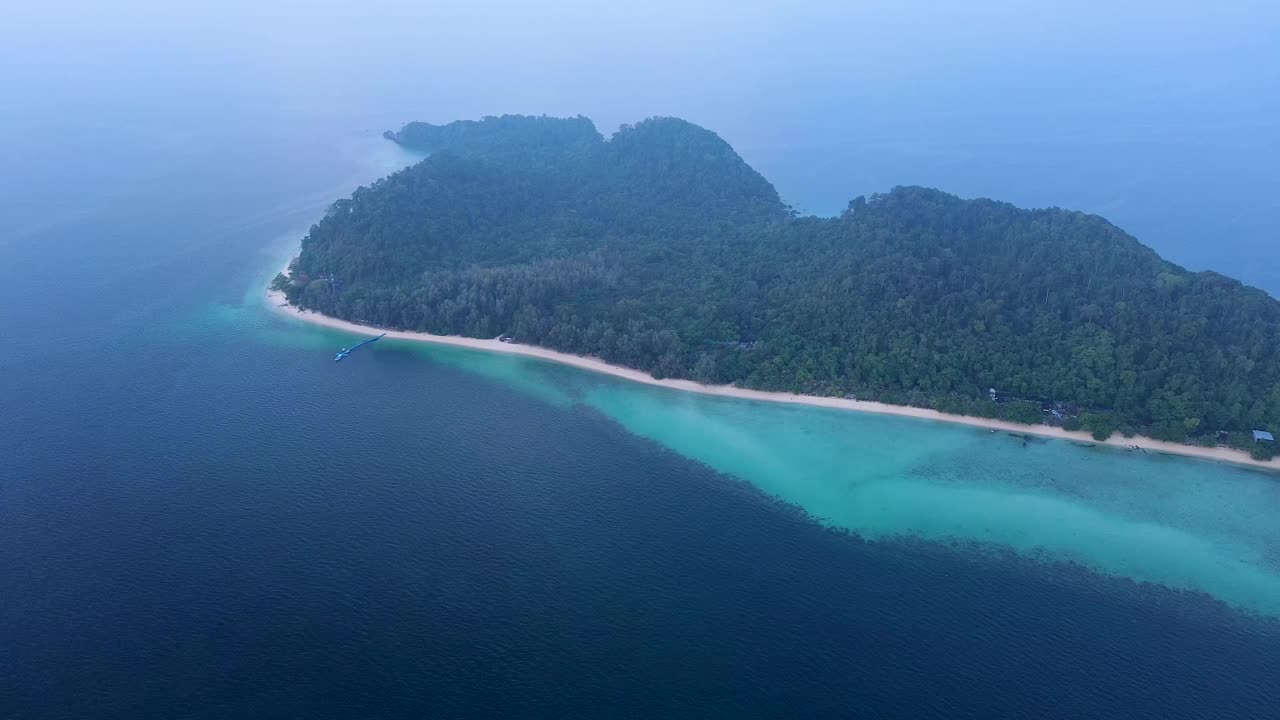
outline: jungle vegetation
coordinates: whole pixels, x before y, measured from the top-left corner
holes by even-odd
[[[1171,263],[1101,217],[1056,208],[1029,210],[986,199],[965,200],[930,188],[906,187],[852,200],[840,217],[799,217],[781,201],[775,189],[714,133],[679,119],[650,118],[604,139],[588,119],[506,116],[437,126],[414,122],[387,137],[430,154],[425,160],[336,202],[303,239],[301,255],[278,283],[292,303],[345,319],[405,329],[488,338],[508,334],[517,341],[595,357],[655,374],[761,389],[864,398],[966,414],[1082,427],[1103,438],[1115,431],[1211,444],[1226,430],[1231,444],[1252,448],[1251,428],[1280,428],[1280,301],[1214,272],[1191,272]]]

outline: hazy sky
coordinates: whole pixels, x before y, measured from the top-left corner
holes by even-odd
[[[835,213],[851,196],[905,184],[929,184],[966,195],[989,195],[1026,205],[1061,205],[1102,213],[1181,262],[1244,274],[1256,271],[1242,260],[1276,238],[1280,100],[1280,2],[1256,0],[1128,2],[1114,0],[821,2],[457,2],[80,2],[15,0],[0,11],[0,88],[7,106],[0,124],[0,160],[18,171],[39,160],[32,137],[95,138],[215,124],[272,127],[311,123],[379,130],[417,119],[438,122],[507,112],[588,115],[605,132],[650,115],[678,115],[718,131],[802,209]]]
[[[68,103],[77,98],[126,101],[160,92],[256,93],[258,103],[276,99],[324,107],[338,100],[385,106],[388,94],[412,99],[415,116],[434,109],[439,119],[514,111],[588,114],[607,127],[645,115],[675,114],[724,120],[735,112],[752,111],[744,126],[796,114],[786,101],[798,98],[808,113],[825,103],[844,109],[852,101],[867,102],[855,126],[895,125],[908,112],[921,112],[920,127],[937,125],[949,115],[972,118],[1001,110],[1034,117],[1056,111],[1105,115],[1109,105],[1131,106],[1144,98],[1212,104],[1225,123],[1275,105],[1280,71],[1280,3],[1248,0],[1133,2],[1102,1],[830,2],[495,2],[265,2],[28,2],[0,11],[4,82],[18,84],[24,98]],[[830,116],[820,123],[838,127],[850,119]],[[1259,89],[1255,98],[1236,90],[1250,83]]]

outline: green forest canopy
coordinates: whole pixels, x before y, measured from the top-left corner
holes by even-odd
[[[839,218],[796,217],[767,182],[714,133],[676,118],[655,118],[622,128],[607,141],[586,118],[504,117],[442,125],[412,123],[388,138],[432,155],[335,203],[305,237],[289,278],[277,278],[292,303],[341,318],[399,328],[489,338],[508,333],[518,341],[600,358],[665,376],[821,395],[844,395],[1038,423],[1053,402],[1071,426],[1080,422],[1103,437],[1116,428],[1177,440],[1215,437],[1218,430],[1231,430],[1233,444],[1251,445],[1250,428],[1280,428],[1280,303],[1263,292],[1213,272],[1193,273],[1174,265],[1100,217],[1054,208],[1029,211],[991,200],[964,200],[936,190],[909,186],[853,201]],[[998,388],[1002,402],[991,402],[988,388]]]

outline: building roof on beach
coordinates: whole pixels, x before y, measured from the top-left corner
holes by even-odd
[[[1271,432],[1259,430],[1254,430],[1253,434],[1255,441],[1267,441],[1274,442],[1274,437]]]

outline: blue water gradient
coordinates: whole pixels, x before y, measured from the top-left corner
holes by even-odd
[[[1076,564],[1101,574],[1208,595],[1243,611],[1280,618],[1280,479],[1275,474],[1211,462],[1128,452],[1121,449],[1038,439],[929,421],[698,395],[638,384],[530,359],[428,345],[406,349],[484,376],[559,406],[578,404],[598,412],[636,434],[726,474],[746,480],[769,495],[799,507],[816,520],[867,539],[911,538],[963,544],[1048,562]]]
[[[145,174],[101,197],[87,190],[55,196],[1,248],[0,324],[7,347],[0,360],[0,718],[515,718],[556,717],[1268,718],[1275,708],[1280,642],[1275,615],[1276,485],[1273,477],[1208,463],[1041,442],[926,422],[691,396],[527,359],[386,341],[337,364],[331,352],[350,338],[269,312],[259,291],[327,202],[411,159],[372,136],[316,130],[174,144]]]

